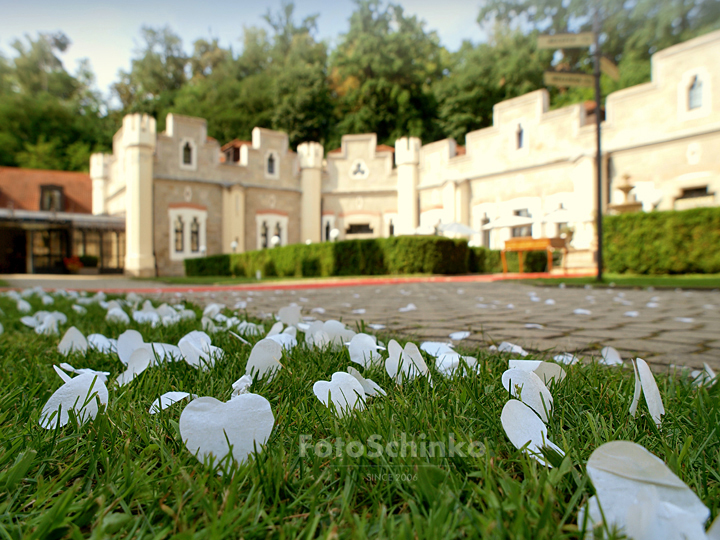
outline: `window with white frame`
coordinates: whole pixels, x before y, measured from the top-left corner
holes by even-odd
[[[683,73],[677,85],[677,95],[678,103],[677,108],[679,121],[684,121],[696,119],[708,116],[711,112],[712,108],[712,80],[706,67],[702,66],[698,66]]]
[[[268,151],[265,155],[264,169],[265,177],[273,179],[278,179],[279,177],[280,161],[278,152],[274,151]]]
[[[206,228],[207,222],[207,211],[201,208],[189,207],[169,208],[170,238],[170,260],[177,261],[205,255],[207,232]]]
[[[698,109],[702,107],[702,81],[697,75],[692,79],[692,83],[688,90],[688,110]]]
[[[282,246],[288,244],[288,216],[282,214],[268,213],[256,214],[256,243],[257,249],[263,249],[273,247],[272,240],[274,236],[278,237],[280,241],[278,245]]]
[[[179,154],[179,168],[185,170],[197,170],[197,148],[194,140],[188,138],[184,138],[180,141]]]

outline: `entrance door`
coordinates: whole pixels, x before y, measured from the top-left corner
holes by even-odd
[[[24,230],[17,228],[3,228],[0,233],[0,273],[26,273],[27,269],[26,264],[26,256],[27,252],[26,245],[26,234]]]

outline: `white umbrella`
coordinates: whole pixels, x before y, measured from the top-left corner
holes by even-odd
[[[534,223],[533,219],[528,217],[518,216],[514,215],[512,216],[507,216],[494,220],[494,221],[483,226],[483,230],[489,230],[497,228],[510,227],[517,227],[531,225]]]
[[[543,222],[548,223],[564,223],[579,222],[590,221],[591,219],[582,216],[578,213],[565,208],[559,208],[547,214],[543,219]]]
[[[426,224],[418,227],[414,230],[414,234],[419,235],[431,235],[435,234],[435,227],[431,225]]]
[[[479,234],[479,232],[466,225],[459,223],[453,222],[455,223],[440,224],[438,228],[440,232],[457,234],[470,236],[471,235]]]

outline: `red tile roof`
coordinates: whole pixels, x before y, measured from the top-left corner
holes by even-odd
[[[233,139],[233,140],[225,144],[220,148],[223,152],[228,149],[231,148],[238,148],[245,145],[252,145],[252,141],[242,141],[237,139]]]
[[[46,185],[59,186],[63,188],[65,203],[64,211],[74,213],[92,213],[92,181],[89,175],[85,173],[50,170],[26,169],[11,167],[0,167],[0,208],[11,208],[19,210],[40,210],[40,200],[41,186]]]
[[[388,145],[382,144],[376,146],[376,151],[378,152],[389,151],[394,153],[394,147]],[[327,154],[332,154],[341,153],[342,151],[342,147],[328,151]]]

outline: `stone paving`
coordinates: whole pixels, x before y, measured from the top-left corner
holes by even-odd
[[[449,341],[449,333],[469,330],[470,337],[457,343],[459,347],[470,350],[503,341],[510,341],[533,351],[597,354],[601,347],[609,345],[618,349],[624,358],[639,356],[660,368],[679,365],[701,368],[704,362],[720,371],[720,291],[700,291],[636,290],[605,288],[540,287],[512,281],[377,284],[308,288],[304,281],[302,287],[255,290],[248,286],[191,292],[192,287],[161,293],[158,282],[140,282],[115,278],[86,282],[55,280],[11,280],[11,286],[21,287],[39,285],[49,288],[62,287],[70,288],[145,289],[146,296],[175,301],[181,297],[203,304],[219,301],[231,308],[240,302],[251,316],[268,317],[282,307],[295,302],[303,307],[303,315],[323,319],[339,319],[354,327],[357,322],[384,326],[381,332],[397,333],[412,339]]]
[[[529,350],[597,354],[603,346],[609,345],[618,349],[624,358],[639,356],[661,368],[679,365],[701,368],[704,362],[720,371],[720,291],[621,290],[610,288],[582,288],[538,287],[516,282],[495,282],[490,283],[418,283],[375,286],[371,285],[297,290],[232,291],[176,293],[199,303],[220,302],[232,307],[239,301],[251,316],[268,317],[282,307],[294,303],[302,305],[304,315],[321,319],[339,319],[354,327],[357,322],[385,326],[384,332],[397,333],[414,339],[449,341],[449,333],[470,330],[470,336],[457,344],[466,350],[508,340]]]

